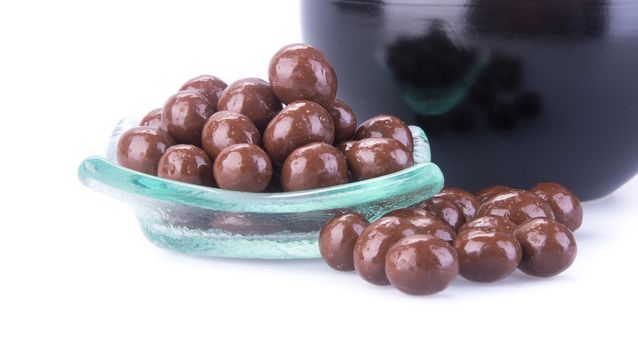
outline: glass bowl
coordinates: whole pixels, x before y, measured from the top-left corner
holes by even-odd
[[[315,258],[320,256],[317,241],[320,228],[336,214],[356,211],[372,221],[392,210],[409,206],[428,198],[441,190],[444,180],[439,167],[430,161],[430,150],[427,138],[422,129],[410,125],[414,138],[414,150],[415,166],[389,175],[363,181],[308,191],[274,193],[246,193],[199,186],[168,180],[138,172],[119,166],[115,160],[115,152],[120,135],[126,130],[138,124],[134,119],[123,119],[116,127],[110,140],[106,159],[101,157],[89,157],[81,163],[78,174],[81,182],[93,190],[113,196],[130,206],[135,212],[143,232],[150,241],[159,246],[188,254],[219,257],[281,259]]]

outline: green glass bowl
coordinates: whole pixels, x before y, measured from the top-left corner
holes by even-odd
[[[134,171],[117,165],[115,158],[116,145],[122,132],[137,124],[135,120],[123,119],[116,127],[109,143],[106,159],[99,157],[90,157],[83,161],[79,168],[79,177],[82,183],[96,191],[108,194],[124,202],[134,210],[144,233],[149,240],[158,246],[189,254],[222,257],[277,259],[315,258],[320,256],[317,241],[320,228],[336,214],[355,211],[373,220],[392,210],[409,206],[428,198],[440,191],[443,185],[443,176],[438,166],[431,162],[429,143],[422,129],[410,125],[414,138],[414,151],[415,165],[399,172],[376,178],[332,187],[306,191],[277,193],[246,193],[199,186],[168,180]]]

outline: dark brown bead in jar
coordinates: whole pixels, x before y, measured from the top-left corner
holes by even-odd
[[[295,149],[286,159],[281,170],[281,183],[284,191],[288,192],[305,190],[340,185],[348,182],[348,170],[345,157],[341,152],[331,145],[324,143],[314,143]]]
[[[215,185],[213,174],[213,163],[204,150],[192,145],[185,145],[175,145],[168,148],[160,160],[158,166],[158,176],[164,178],[188,183],[198,185],[211,187]]]
[[[119,164],[130,169],[152,175],[157,175],[158,166],[160,159],[169,147],[175,144],[174,139],[165,131],[159,128],[144,126],[140,126],[128,130],[122,134],[118,142],[116,157]]]
[[[282,104],[274,94],[268,82],[257,78],[246,78],[234,82],[227,87],[222,93],[217,106],[218,111],[226,110],[236,112],[246,116],[253,121],[256,127],[262,132],[268,124],[282,108]]]
[[[399,142],[394,139],[388,138],[370,138],[359,141],[353,145],[346,155],[348,166],[353,176],[357,180],[363,180],[389,174],[411,167],[414,163],[412,153],[404,146]]]
[[[411,153],[413,150],[413,139],[412,134],[408,126],[399,118],[395,116],[387,115],[382,114],[374,117],[361,124],[356,130],[355,139],[360,140],[368,138],[391,138],[397,140],[407,148]]]
[[[255,145],[251,144],[236,144],[225,148],[214,161],[213,174],[219,188],[230,190],[248,192],[260,192],[264,191],[271,181],[272,173],[272,164],[266,153],[262,149]]]
[[[236,112],[228,111],[219,111],[212,115],[206,122],[202,130],[201,141],[204,149],[213,160],[220,154],[222,150],[231,145],[244,143],[257,145],[261,142],[261,137],[259,132],[252,121],[247,117]]]

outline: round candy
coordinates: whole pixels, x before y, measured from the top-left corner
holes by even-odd
[[[367,226],[361,234],[355,245],[354,252],[354,266],[359,275],[365,280],[373,284],[380,285],[385,285],[390,284],[385,273],[385,263],[386,255],[391,246],[402,238],[413,235],[417,233],[417,229],[407,220],[395,217],[384,217]]]
[[[355,132],[356,128],[356,119],[354,113],[350,107],[342,101],[337,99],[332,104],[327,110],[329,111],[333,118],[335,129],[335,136],[334,143],[337,144],[351,139]]]
[[[512,190],[494,196],[484,203],[483,203],[479,212],[479,216],[502,216],[508,218],[515,224],[519,225],[532,218],[543,217],[554,218],[552,211],[548,204],[536,195],[528,191],[520,190]]]
[[[208,75],[201,75],[190,80],[183,84],[179,90],[181,91],[186,90],[195,91],[199,93],[210,102],[214,109],[215,108],[221,95],[223,91],[228,85],[222,80],[214,76]]]
[[[458,274],[459,270],[458,258],[454,248],[444,241],[431,236],[418,234],[401,239],[389,249],[385,264],[385,270],[391,284],[404,293],[412,295],[430,295],[441,291],[448,287],[453,280]]]
[[[355,139],[360,140],[368,138],[391,138],[396,140],[403,144],[408,150],[413,151],[413,139],[411,131],[405,123],[399,118],[394,116],[382,114],[374,117],[361,124],[356,130]]]
[[[316,102],[326,107],[330,106],[335,99],[337,88],[337,79],[334,69],[323,54],[314,47],[304,44],[294,44],[283,47],[275,54],[270,61],[268,73],[271,86],[275,94],[283,103],[288,104],[298,100],[307,100]]]
[[[492,282],[500,280],[510,275],[517,267],[521,260],[522,254],[520,245],[516,238],[509,232],[495,231],[485,231],[477,229],[470,229],[459,234],[454,242],[454,247],[458,256],[461,276],[469,280],[477,282]]]
[[[175,144],[173,138],[165,131],[159,128],[144,126],[132,128],[123,133],[118,142],[117,152],[116,156],[119,164],[127,168],[152,175],[157,175],[158,164],[162,156],[169,147]]]
[[[325,109],[315,102],[307,101],[298,101],[288,105],[269,123],[264,132],[263,137],[264,147],[271,158],[276,164],[281,164],[292,151],[302,146],[315,142],[321,142],[332,144],[334,140],[334,124],[331,116]]]
[[[515,229],[516,229],[517,225],[510,220],[504,217],[498,216],[483,216],[475,218],[471,221],[464,224],[458,231],[459,233],[464,231],[471,230],[479,230],[488,232],[497,231],[504,232],[512,234]]]
[[[397,209],[383,216],[386,217],[393,216],[402,218],[407,220],[415,226],[419,234],[431,235],[450,243],[454,241],[456,234],[453,227],[435,217],[430,213],[422,209],[413,208]]]
[[[282,108],[281,103],[274,94],[268,82],[257,78],[246,78],[234,82],[227,87],[222,93],[217,106],[217,111],[224,110],[233,111],[244,115],[252,120],[259,130],[263,131],[269,122]]]
[[[347,153],[357,141],[351,140],[350,141],[346,141],[341,143],[337,145],[337,149],[345,155],[347,155]]]
[[[213,160],[220,154],[222,150],[231,145],[244,143],[251,144],[259,144],[261,137],[259,132],[252,121],[247,117],[236,112],[226,111],[219,111],[212,115],[206,122],[202,130],[201,141],[204,149]]]
[[[482,204],[492,197],[498,194],[512,190],[512,188],[507,186],[499,185],[494,185],[496,186],[492,186],[484,188],[476,192],[475,197],[478,201],[478,202]]]
[[[583,210],[579,199],[569,190],[563,186],[555,183],[547,183],[538,183],[531,191],[548,203],[557,221],[561,222],[573,231],[577,229],[581,226],[583,217]]]
[[[354,271],[354,261],[353,254],[355,243],[363,231],[369,224],[368,220],[358,214],[352,213],[337,216],[328,223],[321,229],[319,237],[319,247],[322,258],[329,266],[336,270],[343,271]]]
[[[348,182],[348,171],[345,156],[334,147],[325,143],[312,143],[296,149],[287,157],[281,169],[281,184],[285,192],[307,190],[344,184]]]
[[[272,165],[270,159],[262,149],[255,145],[251,144],[236,144],[225,148],[217,157],[214,162],[213,172],[216,182],[221,189],[249,192],[261,192],[268,186],[272,176]]]
[[[442,198],[431,198],[414,206],[423,209],[431,213],[436,217],[451,226],[456,232],[465,222],[465,218],[462,211],[452,202]]]
[[[158,176],[164,178],[204,186],[214,186],[213,169],[213,163],[208,155],[201,149],[194,145],[174,145],[168,148],[160,160],[158,166]]]
[[[145,116],[142,119],[139,124],[139,126],[146,126],[160,128],[161,126],[161,120],[162,108],[158,108],[151,111]]]
[[[513,233],[521,245],[523,254],[519,269],[529,275],[540,277],[550,277],[559,274],[570,266],[573,262],[576,256],[577,248],[573,234],[569,228],[557,221],[547,218],[535,218],[524,223],[517,228]]]
[[[349,168],[353,176],[357,180],[363,180],[389,174],[411,167],[414,163],[412,153],[402,144],[395,139],[387,138],[370,138],[356,142],[348,152],[346,156]]]
[[[466,222],[470,221],[474,218],[479,207],[479,203],[474,196],[470,193],[461,189],[457,188],[446,188],[434,196],[434,198],[442,198],[452,202],[460,209],[462,210]]]
[[[164,105],[161,118],[162,126],[177,142],[186,144],[201,145],[201,134],[205,123],[209,116],[215,112],[215,107],[207,99],[197,92],[193,91],[180,91],[169,98]]]

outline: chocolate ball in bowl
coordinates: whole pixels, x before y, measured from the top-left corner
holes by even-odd
[[[579,199],[568,189],[561,185],[554,183],[547,182],[538,184],[530,190],[548,203],[557,221],[561,222],[573,231],[577,229],[581,226],[583,217],[583,210]]]
[[[334,143],[337,144],[350,140],[353,136],[356,130],[357,125],[355,116],[353,111],[347,104],[340,100],[336,99],[328,109],[333,118],[335,129],[335,136]]]
[[[464,217],[466,222],[471,221],[475,216],[479,207],[479,203],[474,196],[474,195],[464,190],[457,188],[444,188],[443,190],[434,196],[434,198],[442,198],[447,200],[455,204],[458,208],[462,210]]]
[[[548,204],[539,197],[531,192],[522,190],[512,190],[507,192],[501,193],[494,196],[484,203],[479,210],[479,216],[502,216],[507,218],[517,225],[519,225],[532,218],[541,217],[554,218],[553,213]]]
[[[332,144],[334,140],[334,124],[331,116],[325,109],[315,102],[309,101],[297,101],[288,105],[270,121],[263,134],[263,140],[264,148],[275,164],[281,164],[292,151],[302,146],[315,142],[321,142]]]
[[[356,130],[355,139],[360,140],[368,138],[391,138],[401,142],[411,153],[413,150],[413,139],[412,134],[407,125],[399,118],[395,116],[387,115],[382,114],[374,117],[361,124]]]
[[[459,234],[454,242],[454,247],[457,253],[459,259],[460,271],[461,276],[469,280],[477,282],[492,282],[500,280],[510,275],[517,267],[521,260],[522,254],[520,245],[518,241],[510,232],[496,231],[488,231],[477,229],[471,229],[463,231]]]
[[[257,78],[247,78],[238,80],[229,85],[222,93],[217,106],[218,111],[226,110],[240,113],[251,119],[257,128],[262,132],[269,122],[282,108],[282,104],[274,94],[268,82]]]
[[[158,166],[160,159],[167,149],[175,144],[174,139],[165,131],[159,128],[144,126],[132,128],[123,133],[118,142],[116,157],[119,164],[127,168],[151,175],[157,175]]]
[[[168,148],[160,160],[158,166],[158,176],[164,178],[193,184],[211,187],[215,185],[213,175],[213,163],[205,151],[195,146],[194,145],[175,145]]]
[[[226,147],[218,156],[214,161],[213,172],[216,183],[222,189],[247,192],[260,192],[264,191],[271,181],[272,173],[272,165],[270,159],[262,149],[255,145],[251,144],[237,144]]]
[[[231,145],[244,143],[253,144],[259,144],[261,140],[261,135],[252,121],[247,117],[239,113],[230,111],[219,111],[212,115],[206,122],[202,130],[201,141],[204,149],[213,160],[220,154],[222,150]]]
[[[182,91],[187,90],[191,91],[195,91],[199,93],[210,102],[214,109],[215,108],[222,93],[227,86],[227,84],[222,80],[214,76],[210,75],[202,75],[191,79],[182,85],[182,87],[178,90]]]
[[[577,249],[575,239],[571,230],[560,222],[547,218],[536,218],[527,221],[521,225],[514,231],[514,235],[518,240],[522,248],[523,254],[519,269],[529,275],[540,277],[550,277],[558,274],[564,271],[572,264],[576,257]]]
[[[296,149],[287,157],[281,169],[281,184],[285,192],[306,190],[339,185],[344,184],[348,182],[348,170],[345,157],[341,152],[331,145],[324,143],[312,143]]]
[[[292,44],[281,48],[271,59],[268,71],[269,81],[274,92],[280,101],[286,104],[299,100],[307,100],[316,102],[327,108],[335,99],[337,88],[337,78],[333,67],[319,50],[307,44]]]
[[[456,232],[465,222],[465,217],[460,209],[452,202],[442,198],[431,198],[427,200],[417,204],[414,207],[423,209],[429,212],[436,217],[451,226]]]
[[[353,176],[357,180],[363,180],[389,174],[411,167],[414,163],[412,153],[402,144],[395,139],[387,138],[370,138],[359,141],[353,145],[346,155],[348,166]]]
[[[139,126],[146,126],[160,128],[161,126],[161,120],[162,108],[158,108],[152,110],[145,115],[141,120],[139,124]]]
[[[215,112],[215,106],[199,93],[195,91],[184,90],[178,92],[169,98],[164,105],[161,118],[162,126],[177,142],[185,144],[201,145],[201,136],[202,130],[209,116]]]
[[[319,239],[319,247],[322,258],[329,266],[336,270],[343,271],[354,271],[354,262],[353,251],[357,240],[363,231],[369,224],[368,220],[356,213],[350,213],[337,216],[324,226],[320,232]]]

